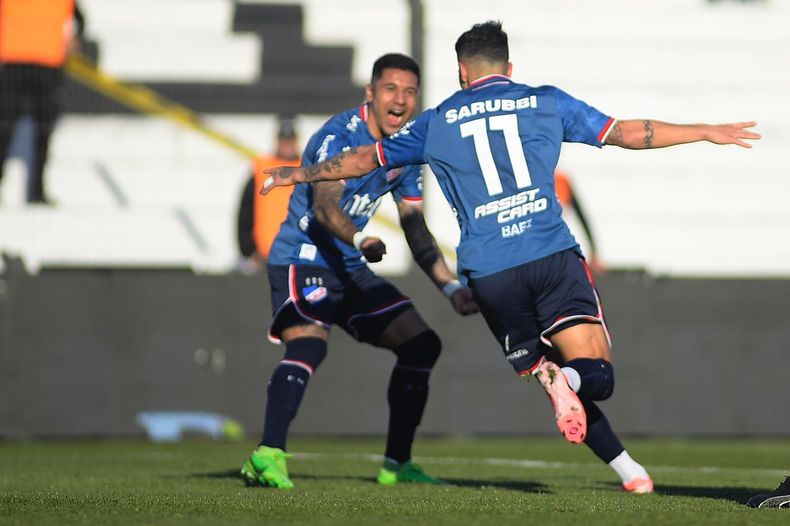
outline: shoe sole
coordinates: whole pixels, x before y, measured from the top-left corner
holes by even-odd
[[[761,502],[758,508],[761,509],[773,508],[790,509],[790,496],[788,495],[780,496],[770,497]]]
[[[555,363],[546,361],[537,369],[536,376],[549,397],[555,412],[556,425],[567,441],[576,444],[581,444],[586,436],[586,413],[577,395],[568,385],[563,373]]]

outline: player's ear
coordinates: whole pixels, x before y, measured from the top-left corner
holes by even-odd
[[[368,102],[372,102],[373,98],[373,89],[372,84],[368,83],[365,88],[365,94],[367,103]]]
[[[513,66],[511,62],[508,62],[507,65],[506,75],[507,77],[511,77],[512,75],[512,70]]]
[[[459,83],[462,88],[466,88],[468,85],[468,71],[466,65],[460,62],[458,64],[458,69]]]

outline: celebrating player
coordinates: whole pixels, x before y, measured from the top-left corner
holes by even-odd
[[[390,192],[396,201],[402,228],[417,263],[449,298],[456,311],[464,315],[478,312],[469,290],[461,285],[449,270],[430,231],[426,227],[422,209],[422,187],[420,167],[413,165],[388,170],[373,165],[363,178],[344,182],[327,182],[297,187],[291,197],[288,214],[273,244],[267,264],[274,312],[269,338],[285,341],[285,354],[269,381],[263,440],[242,467],[242,476],[250,483],[283,488],[294,487],[287,473],[285,448],[289,424],[295,416],[309,380],[326,355],[329,328],[336,323],[357,340],[392,350],[397,357],[387,392],[390,414],[384,465],[377,480],[385,486],[402,482],[438,483],[411,460],[411,446],[427,400],[429,375],[441,351],[439,336],[429,328],[406,296],[390,283],[375,275],[365,263],[380,261],[386,252],[384,242],[361,231],[374,213],[383,195]],[[305,166],[313,165],[351,148],[371,144],[399,130],[414,114],[420,81],[419,67],[413,59],[399,54],[387,54],[376,60],[366,94],[367,102],[359,108],[346,111],[331,118],[310,140],[301,159]]]
[[[280,185],[358,177],[377,167],[394,168],[428,161],[457,217],[462,235],[457,249],[459,274],[470,286],[483,315],[517,373],[537,377],[553,404],[557,426],[570,443],[585,443],[618,473],[627,492],[652,493],[654,484],[644,468],[629,456],[595,402],[608,399],[615,388],[609,337],[593,278],[569,229],[563,221],[552,178],[563,142],[578,142],[600,147],[607,144],[633,149],[649,149],[699,141],[750,147],[746,140],[761,137],[747,130],[755,122],[721,125],[681,125],[648,120],[616,120],[553,86],[532,87],[511,81],[507,36],[497,21],[475,25],[455,42],[462,90],[421,115],[394,136],[343,153],[323,163],[296,169],[282,167],[270,171],[263,191]]]

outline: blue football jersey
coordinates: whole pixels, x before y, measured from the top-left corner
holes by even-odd
[[[601,147],[615,120],[553,86],[530,87],[500,75],[491,75],[479,79],[467,88],[457,92],[438,106],[423,113],[397,133],[376,143],[379,165],[389,167],[428,162],[456,215],[461,231],[460,243],[457,249],[459,275],[481,277],[537,259],[578,245],[561,216],[561,208],[555,193],[553,176],[563,142],[579,142]]]
[[[358,268],[367,264],[360,251],[338,239],[316,219],[313,209],[313,187],[304,183],[295,187],[289,202],[288,213],[273,243],[268,260],[270,264],[281,265],[300,263],[332,268]],[[391,191],[396,202],[422,203],[422,183],[420,166],[412,166],[391,169],[379,168],[362,177],[344,181],[345,188],[339,204],[360,230],[364,228],[379,206],[382,196]],[[331,118],[309,140],[302,157],[302,165],[307,166],[322,162],[347,149],[377,142],[367,127],[367,104],[359,108],[348,110]]]

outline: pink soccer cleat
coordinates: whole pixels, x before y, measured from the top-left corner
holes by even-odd
[[[648,494],[654,492],[654,485],[651,477],[645,478],[636,478],[623,484],[622,488],[624,492],[639,494]]]
[[[536,369],[533,374],[539,381],[544,388],[552,403],[555,413],[556,424],[561,432],[568,441],[575,444],[583,443],[586,433],[587,424],[585,411],[581,402],[575,392],[569,387],[566,377],[557,364],[544,359]]]

